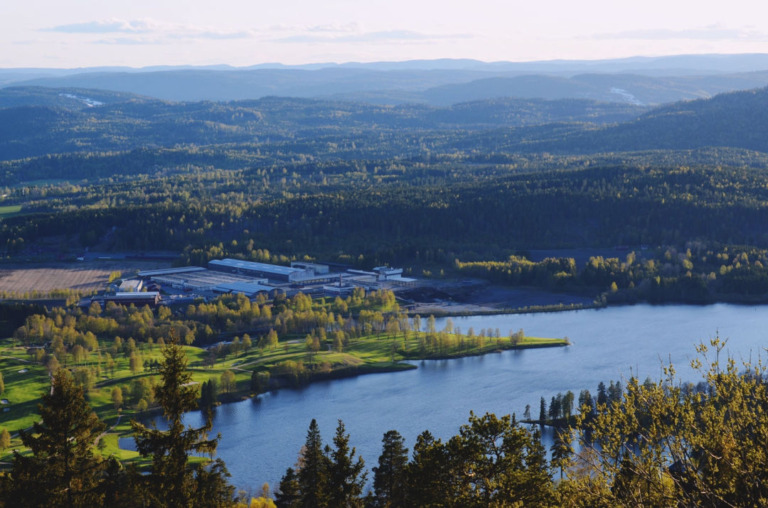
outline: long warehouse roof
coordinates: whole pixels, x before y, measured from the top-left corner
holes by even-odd
[[[271,273],[283,275],[304,272],[305,270],[283,266],[256,262],[245,261],[227,258],[227,259],[209,261],[209,266],[213,265],[239,269],[251,270],[266,273]]]
[[[254,294],[262,291],[269,292],[275,289],[274,287],[255,283],[239,282],[232,283],[220,284],[213,288],[214,291],[223,292],[231,292],[249,294]]]
[[[195,272],[205,270],[205,268],[193,266],[188,267],[171,268],[163,269],[142,271],[138,272],[138,277],[151,277],[161,275],[175,274],[182,273]]]

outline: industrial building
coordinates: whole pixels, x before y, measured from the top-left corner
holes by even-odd
[[[128,306],[132,304],[138,307],[146,305],[153,307],[159,304],[160,300],[160,292],[119,292],[114,294],[104,296],[103,301],[105,306],[108,302],[113,302],[121,305]]]
[[[141,271],[137,274],[139,278],[146,279],[154,278],[154,277],[166,275],[176,275],[178,274],[205,271],[205,268],[194,266],[189,266],[187,267],[182,267],[162,269]]]
[[[293,261],[291,263],[291,267],[303,270],[310,270],[316,275],[322,275],[329,274],[331,268],[327,265],[307,262]]]
[[[207,264],[210,270],[247,275],[255,277],[265,277],[271,281],[294,283],[302,283],[321,282],[332,279],[328,267],[324,265],[315,265],[311,263],[297,263],[297,267],[291,267],[255,262],[245,261],[227,258],[220,260],[212,260]],[[323,271],[319,274],[316,269]]]
[[[402,277],[403,269],[378,266],[371,271],[349,270],[345,273],[331,273],[329,265],[295,260],[290,267],[228,258],[208,262],[208,269],[199,267],[183,267],[139,272],[140,281],[132,281],[121,288],[133,290],[127,295],[150,295],[155,293],[140,293],[142,284],[150,289],[156,289],[160,286],[188,294],[209,297],[216,294],[242,293],[251,299],[262,294],[272,298],[279,292],[289,297],[300,291],[311,295],[342,296],[350,294],[357,286],[370,291],[387,287],[413,285],[417,280]],[[151,302],[152,296],[139,296],[142,302]],[[112,300],[129,302],[124,295]]]
[[[281,291],[280,289],[262,284],[258,282],[232,282],[218,285],[212,288],[213,293],[227,294],[232,293],[241,293],[249,298],[253,298],[260,294],[263,294],[271,298],[275,297],[277,293]]]
[[[118,292],[139,292],[143,287],[144,281],[140,279],[131,279],[122,281],[119,287]]]
[[[407,286],[413,286],[417,281],[412,278],[402,277],[403,269],[401,268],[392,268],[384,266],[380,266],[373,269],[377,276],[377,281],[382,282],[386,281],[394,285]]]
[[[152,277],[152,281],[175,289],[198,292],[212,291],[217,287],[228,284],[243,283],[265,285],[268,280],[263,278],[259,279],[247,276],[214,271],[204,269],[200,269],[199,271],[183,273],[163,275]]]

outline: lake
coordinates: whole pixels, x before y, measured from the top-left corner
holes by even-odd
[[[515,412],[521,418],[526,405],[530,403],[532,415],[537,417],[540,397],[550,398],[559,392],[589,390],[595,395],[599,381],[624,380],[630,376],[660,378],[662,363],[673,362],[680,378],[696,383],[702,378],[691,370],[689,363],[696,355],[694,345],[717,336],[728,339],[727,351],[737,359],[756,360],[768,344],[768,308],[719,304],[708,306],[658,306],[642,305],[551,313],[461,317],[451,319],[462,331],[499,328],[503,336],[522,328],[528,336],[570,337],[571,347],[522,350],[451,360],[420,361],[416,370],[371,375],[314,384],[299,390],[285,390],[263,395],[256,399],[220,406],[215,413],[214,431],[222,434],[218,455],[224,459],[232,475],[231,481],[240,488],[258,490],[264,481],[275,487],[287,468],[294,465],[312,418],[317,418],[324,440],[330,444],[339,418],[343,420],[351,437],[351,443],[365,459],[368,470],[376,465],[384,432],[396,428],[404,437],[410,450],[418,434],[427,429],[445,439],[457,433],[460,425],[466,423],[470,412],[505,414]],[[187,415],[187,424],[201,425],[201,415],[197,412]],[[437,319],[437,329],[443,329],[446,320]]]

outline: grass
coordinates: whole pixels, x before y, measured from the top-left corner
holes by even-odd
[[[351,339],[343,351],[323,350],[309,356],[303,339],[287,340],[272,348],[260,349],[256,348],[220,359],[212,366],[204,365],[209,352],[198,347],[184,346],[192,381],[199,384],[214,379],[218,382],[224,370],[232,370],[235,374],[237,391],[222,396],[222,400],[238,400],[250,395],[250,380],[253,370],[279,372],[286,361],[304,364],[303,379],[307,383],[314,377],[363,374],[371,372],[390,371],[417,368],[403,359],[448,358],[489,353],[504,349],[568,345],[564,339],[525,337],[516,345],[511,344],[509,338],[485,338],[482,345],[468,341],[461,350],[458,346],[460,338],[453,334],[440,334],[443,340],[456,346],[425,354],[419,350],[419,341],[427,336],[411,332],[405,341],[401,333],[393,338],[383,333]],[[88,393],[89,402],[96,413],[108,425],[108,432],[99,441],[99,451],[106,456],[114,456],[123,461],[145,464],[136,452],[119,449],[118,438],[131,435],[130,419],[144,415],[137,412],[126,395],[123,409],[117,411],[112,400],[112,391],[116,385],[129,392],[132,381],[147,378],[154,384],[160,382],[157,373],[144,371],[131,372],[127,354],[114,354],[115,370],[107,370],[103,361],[111,344],[102,343],[100,351],[90,353],[86,361],[68,364],[67,368],[92,367],[101,363],[101,374]],[[38,417],[37,407],[41,395],[50,387],[47,368],[32,362],[25,349],[7,339],[0,342],[0,367],[5,383],[5,391],[0,398],[9,400],[0,411],[0,428],[5,427],[14,435],[20,429],[29,428]],[[141,344],[137,349],[144,360],[162,360],[161,346]],[[10,450],[0,451],[0,463],[10,460]],[[14,437],[11,449],[18,449],[22,443]]]
[[[22,207],[21,205],[9,205],[7,206],[0,206],[0,219],[14,216],[20,214]]]

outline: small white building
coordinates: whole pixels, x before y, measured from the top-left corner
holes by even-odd
[[[140,279],[133,279],[129,280],[123,280],[119,287],[118,292],[140,292],[143,287],[144,281]]]
[[[394,278],[401,277],[403,272],[403,268],[392,268],[385,266],[379,266],[381,267],[376,267],[372,270],[377,274],[377,280],[381,281],[385,281]]]

